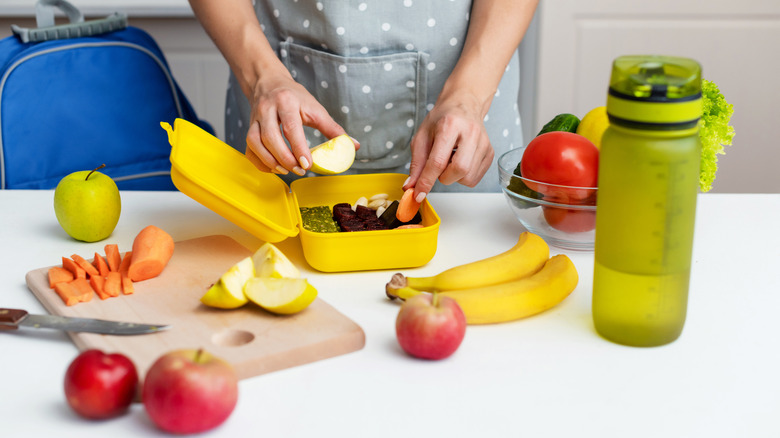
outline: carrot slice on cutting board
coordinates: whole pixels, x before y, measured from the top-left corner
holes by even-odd
[[[56,284],[54,290],[60,297],[67,306],[72,306],[80,302],[89,302],[94,294],[92,287],[85,278],[77,278],[70,282],[64,282]]]
[[[99,276],[104,277],[107,275],[110,270],[105,260],[99,253],[95,252],[93,264],[99,272]]]
[[[133,294],[134,292],[134,287],[133,282],[128,275],[128,271],[130,264],[132,260],[132,251],[127,251],[122,258],[119,270],[122,278],[122,293],[126,295]]]
[[[124,275],[126,276],[128,272],[129,267],[132,260],[132,251],[128,251],[126,252],[125,252],[121,259],[121,262],[118,271]]]
[[[92,276],[89,280],[91,287],[101,300],[104,300],[111,297],[110,295],[105,292],[105,283],[106,279],[102,276]]]
[[[150,225],[140,231],[134,240],[132,250],[132,258],[128,271],[128,277],[133,281],[141,281],[159,276],[174,253],[174,242],[172,237],[165,231],[153,225]]]
[[[53,289],[55,284],[65,282],[69,282],[75,279],[75,277],[73,273],[67,269],[57,266],[53,266],[48,271],[49,286]]]
[[[111,297],[115,297],[119,295],[121,291],[121,274],[116,271],[111,271],[106,278],[104,286],[104,292]]]
[[[100,275],[98,271],[94,266],[79,255],[73,254],[71,258],[78,266],[85,270],[86,274],[90,276],[95,276]]]
[[[414,190],[411,188],[406,190],[399,201],[398,207],[396,213],[396,218],[402,222],[408,222],[412,220],[418,211],[421,204],[414,199]]]
[[[134,293],[134,286],[132,281],[126,274],[122,273],[121,275],[122,289],[122,293],[125,295],[129,295]]]
[[[74,276],[74,278],[81,278],[86,279],[86,271],[77,264],[76,262],[69,258],[62,256],[62,267],[66,269],[71,272]]]
[[[117,244],[107,244],[104,248],[108,265],[110,271],[118,271],[120,264],[121,260],[121,256]]]

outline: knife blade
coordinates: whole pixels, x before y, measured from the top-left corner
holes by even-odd
[[[64,331],[85,332],[113,335],[136,335],[154,333],[171,328],[167,325],[134,323],[87,318],[68,317],[53,315],[44,315],[30,314],[25,310],[17,309],[0,308],[0,330],[13,330],[22,327],[55,329]]]

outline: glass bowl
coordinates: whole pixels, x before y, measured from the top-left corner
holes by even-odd
[[[498,160],[499,182],[509,206],[521,224],[529,231],[540,236],[551,245],[565,249],[589,251],[593,249],[595,238],[595,224],[597,187],[575,187],[549,184],[520,177],[519,164],[525,150],[524,147],[511,150],[500,156]]]

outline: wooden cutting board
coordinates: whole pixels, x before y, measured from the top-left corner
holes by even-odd
[[[365,345],[365,334],[358,325],[319,298],[301,313],[288,316],[272,315],[252,303],[233,310],[214,309],[200,303],[199,298],[231,265],[252,254],[249,250],[228,236],[209,236],[177,242],[168,266],[160,276],[134,284],[135,294],[100,300],[96,294],[91,301],[68,307],[48,285],[48,267],[32,270],[25,276],[28,287],[51,314],[153,324],[167,324],[173,327],[160,333],[131,336],[116,336],[68,332],[78,349],[96,348],[108,352],[121,352],[133,360],[142,376],[158,356],[172,350],[202,348],[230,362],[241,379],[360,350]],[[88,254],[78,254],[89,259]],[[123,252],[130,248],[119,248]]]

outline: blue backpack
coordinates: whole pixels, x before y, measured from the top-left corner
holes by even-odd
[[[116,13],[104,19],[85,21],[77,9],[64,0],[39,0],[36,13],[38,29],[24,29],[12,25],[14,35],[0,40],[0,189],[52,189],[67,174],[106,165],[101,171],[114,179],[121,190],[176,190],[170,179],[170,145],[165,131],[160,128],[160,121],[173,123],[176,118],[182,118],[198,125],[213,134],[211,126],[200,120],[174,79],[161,50],[151,36],[140,29],[128,26],[126,14]],[[70,24],[54,25],[55,7],[66,13]]]

